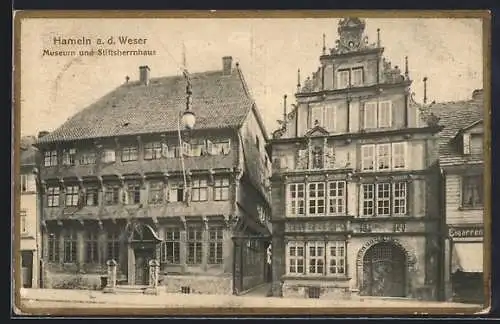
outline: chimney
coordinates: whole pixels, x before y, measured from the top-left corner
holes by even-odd
[[[472,99],[475,101],[479,101],[483,100],[483,89],[477,89],[473,91],[472,95]]]
[[[223,75],[229,75],[231,74],[232,66],[232,56],[225,56],[222,58],[223,68]]]
[[[146,85],[148,85],[150,80],[150,69],[147,65],[145,66],[141,66],[139,67],[140,77],[140,83]]]
[[[49,132],[47,131],[40,131],[38,134],[37,138],[40,139],[45,136],[49,134]]]

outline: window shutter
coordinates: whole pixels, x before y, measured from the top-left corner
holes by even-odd
[[[312,106],[311,109],[311,128],[315,126],[316,126],[316,120],[318,121],[318,125],[323,126],[323,107],[318,105],[316,106]]]
[[[392,168],[395,169],[403,169],[407,168],[408,161],[407,154],[407,147],[406,142],[401,142],[399,143],[393,143],[392,146]]]
[[[324,123],[326,130],[328,130],[330,132],[335,132],[336,111],[336,107],[332,105],[328,105],[326,106],[325,107],[325,119]]]
[[[392,103],[389,101],[384,101],[379,103],[379,110],[378,115],[379,127],[391,127],[392,121]]]
[[[365,103],[364,108],[364,127],[365,129],[370,128],[375,128],[377,127],[376,123],[377,117],[377,104],[372,102],[373,103]]]
[[[375,165],[375,145],[365,145],[361,147],[362,158],[361,161],[361,169],[364,170],[370,170],[374,169]]]
[[[465,154],[467,155],[471,153],[470,146],[471,141],[470,134],[465,133],[464,135],[463,133],[463,154]]]

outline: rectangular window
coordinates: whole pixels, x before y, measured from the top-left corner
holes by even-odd
[[[160,204],[163,202],[164,192],[164,183],[160,181],[152,181],[151,183],[150,181],[149,192],[149,203],[152,204]]]
[[[108,205],[115,205],[119,203],[119,199],[120,187],[116,186],[107,186],[105,190],[105,204]]]
[[[305,184],[300,184],[295,183],[295,184],[288,184],[289,202],[288,200],[289,208],[289,215],[294,216],[305,215]]]
[[[64,263],[73,263],[77,261],[77,241],[76,232],[73,230],[67,230],[67,231],[64,236],[64,255],[63,257]]]
[[[215,201],[219,201],[228,200],[229,198],[229,179],[227,178],[219,178],[214,180],[214,199]]]
[[[377,195],[376,199],[377,207],[377,215],[382,216],[389,216],[390,214],[390,190],[391,186],[390,183],[378,183],[377,185],[376,183],[377,189]]]
[[[328,183],[328,213],[332,215],[341,215],[345,213],[346,196],[345,187],[346,186],[344,181],[337,181]]]
[[[310,215],[321,215],[325,213],[325,183],[308,183],[308,207]]]
[[[111,163],[116,161],[116,155],[115,150],[109,149],[105,149],[102,154],[104,164],[105,163]]]
[[[352,70],[351,77],[351,85],[354,86],[362,86],[364,82],[363,77],[363,68],[361,67],[357,68],[353,68]]]
[[[323,106],[318,105],[314,105],[310,107],[311,115],[311,128],[315,127],[316,125],[323,126],[324,126],[323,118],[324,110]]]
[[[223,264],[223,229],[221,228],[214,227],[209,229],[209,247],[208,264]]]
[[[161,254],[161,261],[170,264],[180,264],[180,231],[175,228],[170,228],[166,230],[165,237],[165,241],[163,242]]]
[[[49,187],[47,190],[47,203],[48,207],[57,207],[59,206],[60,196],[60,188],[58,187]]]
[[[86,153],[82,153],[79,160],[79,164],[82,165],[88,165],[95,164],[96,162],[96,153],[94,152],[84,152]]]
[[[89,206],[96,206],[99,204],[98,197],[98,189],[94,187],[92,187],[86,189],[86,205]]]
[[[68,206],[78,206],[79,194],[79,187],[77,186],[69,186],[66,188],[65,197],[66,201],[65,205]]]
[[[349,85],[350,79],[349,81],[350,75],[350,70],[339,70],[337,73],[337,88],[339,89],[343,89],[348,87]]]
[[[289,274],[303,274],[305,269],[304,268],[305,257],[304,244],[299,242],[289,242],[288,245],[288,265],[287,269]]]
[[[328,268],[328,273],[334,275],[344,275],[345,273],[346,255],[345,250],[346,250],[345,246],[345,242],[341,241],[334,241],[328,243],[329,248],[329,252],[327,256]]]
[[[122,153],[121,160],[123,162],[132,161],[136,161],[138,158],[138,151],[137,147],[123,147],[121,153]]]
[[[76,149],[72,148],[73,149],[67,149],[63,151],[62,162],[63,165],[68,166],[74,166],[75,164]]]
[[[57,164],[58,155],[56,150],[51,150],[53,151],[45,151],[44,154],[44,166],[50,167],[51,166],[57,166],[58,162]]]
[[[483,153],[483,136],[479,134],[472,134],[470,140],[470,153],[474,155],[482,155]]]
[[[205,179],[194,179],[192,182],[192,201],[207,201],[208,197],[208,191],[207,180]]]
[[[97,264],[99,263],[98,248],[98,238],[96,233],[94,232],[88,231],[85,240],[85,248],[86,254],[85,261],[86,263]]]
[[[144,144],[144,159],[146,160],[150,160],[161,159],[162,157],[162,143],[158,142],[153,142],[149,143]]]
[[[335,126],[336,124],[336,106],[328,105],[326,106],[325,107],[325,118],[324,125],[327,131],[334,132],[336,128]]]
[[[230,153],[231,148],[229,139],[223,140],[212,141],[207,139],[206,142],[206,151],[211,155],[226,155]]]
[[[204,141],[199,141],[193,140],[193,141],[191,144],[191,151],[190,155],[195,157],[198,156],[202,156],[206,154],[206,145]]]
[[[381,145],[377,145],[377,170],[381,171],[390,169],[390,164],[391,160],[390,153],[391,145],[389,144],[379,144]]]
[[[31,174],[22,174],[21,177],[21,193],[32,193],[36,192],[36,184],[35,175]]]
[[[363,197],[363,216],[370,216],[374,215],[374,185],[372,184],[364,184],[362,185]]]
[[[22,208],[19,213],[21,229],[21,233],[26,233],[28,232],[27,217],[27,211],[23,209]]]
[[[364,145],[361,147],[362,159],[362,165],[361,167],[363,171],[370,171],[374,170],[375,160],[375,145]]]
[[[392,105],[391,101],[381,101],[383,102],[379,102],[378,111],[378,127],[391,127],[392,121]]]
[[[366,102],[364,106],[364,128],[367,129],[376,128],[377,126],[377,103],[375,102]]]
[[[49,262],[59,262],[59,236],[55,233],[48,233],[48,256]]]
[[[169,202],[180,202],[184,201],[184,191],[182,183],[178,182],[173,182],[169,183]]]
[[[463,184],[462,203],[464,207],[483,207],[483,175],[477,175],[475,176],[466,176],[462,178]]]
[[[127,188],[127,198],[125,202],[123,203],[130,204],[138,204],[142,201],[140,201],[141,197],[141,186],[137,184],[129,184]]]
[[[120,236],[119,232],[108,232],[107,239],[107,248],[106,261],[111,260],[115,260],[118,264],[120,257]]]
[[[393,169],[402,169],[406,168],[406,144],[405,142],[401,142],[399,143],[393,143],[392,146],[392,163]]]
[[[187,231],[187,264],[202,264],[202,229],[197,227],[190,227]]]
[[[393,184],[393,213],[396,215],[405,215],[406,213],[407,191],[407,187],[405,182],[398,182]]]
[[[308,248],[307,260],[308,262],[308,274],[324,274],[324,260],[325,256],[324,251],[324,242],[310,242],[307,244]]]

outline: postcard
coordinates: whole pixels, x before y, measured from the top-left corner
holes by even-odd
[[[12,261],[13,303],[18,313],[35,315],[146,314],[166,315],[269,314],[467,314],[487,311],[490,304],[490,132],[489,13],[480,11],[416,12],[333,11],[185,12],[20,11],[15,13],[14,40],[14,194],[13,238],[15,253]]]

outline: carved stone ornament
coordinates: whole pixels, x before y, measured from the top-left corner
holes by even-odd
[[[344,18],[339,21],[337,32],[338,31],[339,38],[336,42],[336,47],[330,50],[332,54],[342,54],[357,51],[361,49],[368,48],[374,48],[376,44],[369,44],[367,36],[364,36],[365,24],[365,20],[358,18]]]

